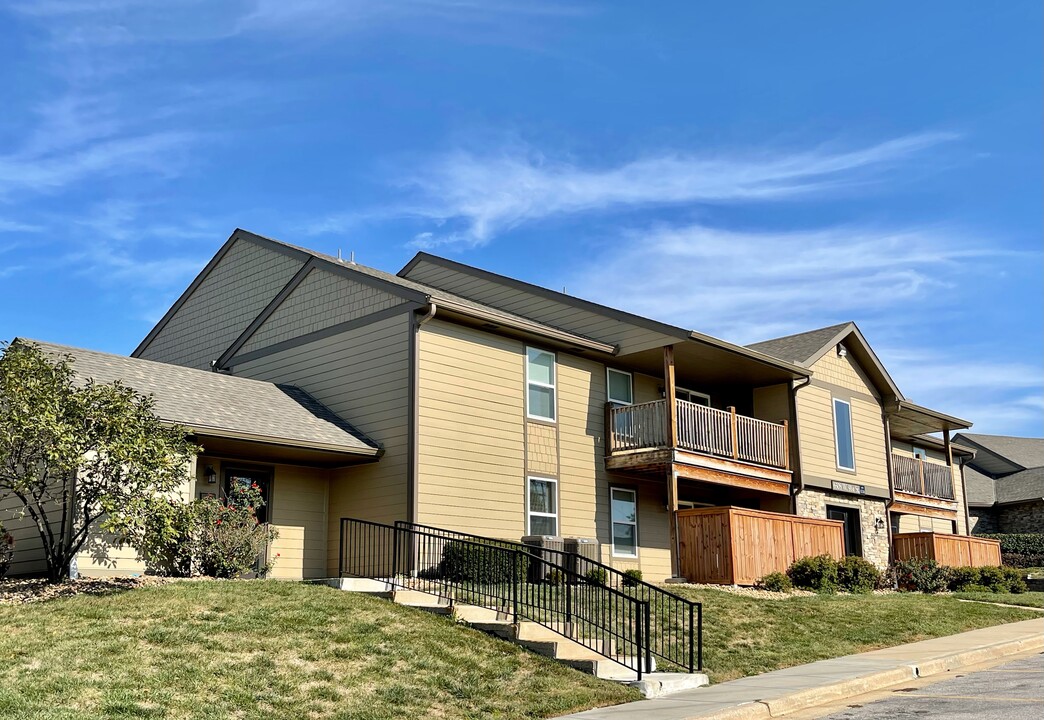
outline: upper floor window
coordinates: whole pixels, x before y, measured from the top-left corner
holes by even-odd
[[[834,427],[836,455],[837,468],[855,471],[854,445],[851,404],[846,401],[834,398],[833,403]]]
[[[556,369],[554,353],[527,346],[526,380],[527,384],[527,417],[555,422],[556,416]]]
[[[914,458],[924,461],[928,460],[927,456],[927,452],[922,448],[914,446],[912,449],[912,454]]]
[[[631,373],[610,368],[607,368],[607,379],[608,401],[620,405],[631,405],[633,402],[633,392],[632,377]]]
[[[676,387],[676,398],[704,406],[710,407],[710,396],[706,394],[679,387]]]

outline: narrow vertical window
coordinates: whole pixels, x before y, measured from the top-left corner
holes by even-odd
[[[526,380],[527,384],[527,416],[534,419],[556,421],[556,370],[554,353],[527,346]]]
[[[530,477],[528,481],[528,535],[558,535],[557,489],[557,481],[551,479]]]
[[[611,487],[612,555],[620,557],[637,557],[637,515],[636,494],[635,490]]]
[[[848,470],[855,470],[854,446],[851,407],[849,402],[835,398],[833,401],[836,460],[838,468]]]

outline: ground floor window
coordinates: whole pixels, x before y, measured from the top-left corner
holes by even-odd
[[[611,491],[612,537],[612,555],[623,557],[637,557],[637,500],[635,490],[613,487]]]
[[[223,490],[225,497],[229,495],[231,489],[234,485],[246,488],[253,484],[258,486],[264,505],[256,510],[256,518],[258,523],[267,523],[271,515],[271,495],[272,475],[271,471],[265,469],[227,468],[225,474],[225,481]]]
[[[827,505],[826,510],[828,519],[839,520],[844,523],[843,532],[845,552],[849,556],[862,554],[861,539],[861,529],[859,511],[855,508]]]
[[[557,489],[557,481],[553,479],[530,477],[528,481],[528,535],[558,535]]]

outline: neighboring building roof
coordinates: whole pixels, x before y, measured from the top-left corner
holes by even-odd
[[[996,496],[996,502],[1000,504],[1019,503],[1044,499],[1044,467],[1037,467],[1024,470],[995,480]]]
[[[1033,438],[1010,436],[963,433],[959,437],[1007,461],[1012,465],[1024,469],[1040,467],[1044,467],[1044,438]]]
[[[22,342],[35,344],[50,355],[70,355],[73,359],[72,367],[78,379],[107,383],[118,380],[142,394],[154,396],[154,413],[163,421],[179,425],[196,434],[235,438],[305,448],[372,456],[379,454],[380,446],[300,388],[136,358],[26,339],[18,339]]]
[[[977,507],[991,507],[997,502],[995,480],[991,477],[980,472],[970,465],[966,465],[963,469],[964,475],[967,505]]]

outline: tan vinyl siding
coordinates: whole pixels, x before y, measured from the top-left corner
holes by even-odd
[[[864,396],[869,393],[869,384],[853,389],[857,394],[847,395],[835,394],[829,389],[816,385],[804,386],[797,391],[796,404],[800,443],[801,472],[809,484],[819,484],[816,479],[860,484],[886,491],[888,487],[885,434],[881,407],[878,401]],[[855,473],[838,469],[834,434],[833,401],[834,396],[851,403],[855,464]],[[819,367],[818,363],[812,368],[818,378]]]
[[[635,568],[642,571],[644,579],[650,582],[661,582],[672,576],[671,570],[668,517],[666,506],[666,484],[653,482],[635,482],[629,479],[610,480],[609,485],[638,491],[638,537],[639,541],[638,558],[613,557],[610,532],[609,487],[604,490],[605,498],[603,508],[605,535],[600,538],[603,543],[602,557],[604,562],[620,570]]]
[[[409,405],[409,357],[410,315],[405,313],[235,366],[233,374],[275,382],[293,383],[307,391],[332,410],[381,444],[385,451],[379,462],[332,470],[329,494],[327,571],[336,573],[338,556],[339,518],[352,517],[381,522],[393,522],[407,517]]]
[[[789,396],[790,390],[787,383],[753,389],[754,409],[754,416],[760,419],[776,422],[786,420],[791,421],[790,415]]]
[[[403,302],[401,297],[358,281],[318,268],[313,268],[253,334],[239,351],[245,353],[298,337],[344,322],[350,321],[394,306]]]
[[[633,385],[634,403],[636,404],[655,401],[663,398],[663,394],[662,389],[664,385],[664,378],[659,378],[639,373],[633,373]]]
[[[590,310],[532,292],[423,261],[410,270],[409,279],[451,292],[461,296],[559,328],[604,342],[621,346],[621,355],[676,342],[678,338]]]
[[[46,573],[46,552],[36,524],[28,514],[23,517],[19,517],[22,506],[21,502],[13,496],[8,496],[0,500],[0,525],[15,538],[15,545],[8,576],[39,574]],[[53,519],[51,525],[56,533],[60,519],[60,511],[56,504],[47,508],[48,516]]]
[[[138,355],[143,358],[201,369],[209,369],[211,361],[217,359],[236,339],[301,267],[303,262],[239,238],[235,241],[223,257],[159,333]]]
[[[951,521],[943,518],[939,518],[909,514],[904,514],[899,517],[898,529],[900,533],[937,532],[935,533],[953,534],[953,526]]]
[[[328,544],[329,526],[327,512],[327,501],[330,471],[289,465],[276,465],[274,472],[270,521],[279,534],[270,551],[272,566],[271,576],[278,579],[313,579],[327,576]]]
[[[517,539],[525,533],[525,496],[524,345],[519,342],[435,319],[423,325],[419,335],[419,375],[418,496],[419,522],[484,535]]]

